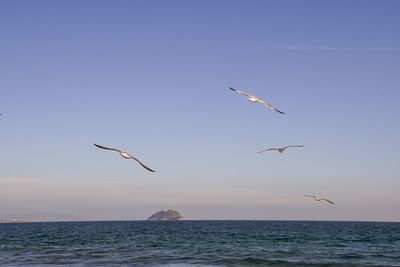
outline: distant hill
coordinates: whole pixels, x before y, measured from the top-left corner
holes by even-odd
[[[173,210],[164,210],[156,213],[149,217],[148,220],[183,220],[184,218],[184,216],[177,211]]]

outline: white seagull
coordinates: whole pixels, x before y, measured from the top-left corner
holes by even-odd
[[[235,89],[231,87],[228,88],[232,90],[235,92],[247,97],[248,100],[255,103],[256,102],[257,102],[266,106],[271,109],[279,113],[284,114],[286,114],[285,113],[275,108],[271,105],[268,103],[249,93],[243,92]]]
[[[287,146],[279,148],[270,148],[265,150],[259,151],[256,153],[261,153],[269,151],[276,150],[280,153],[283,153],[287,148],[292,147],[304,147],[304,145],[289,145],[291,146]]]
[[[132,156],[127,152],[122,151],[114,148],[110,148],[99,145],[94,143],[95,146],[102,149],[115,151],[119,152],[122,157],[126,159],[132,159],[137,161],[140,165],[146,169],[151,172],[155,172],[155,171],[146,166],[136,158]]]
[[[311,197],[315,199],[317,201],[325,201],[329,203],[334,205],[335,204],[331,201],[325,198],[323,198],[313,195],[303,195],[306,197]]]

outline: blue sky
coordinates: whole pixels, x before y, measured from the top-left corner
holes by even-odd
[[[400,220],[399,203],[400,124],[399,119],[400,35],[398,30],[400,5],[397,1],[1,1],[0,6],[0,113],[4,114],[0,119],[0,216],[51,214],[57,216],[71,215],[92,219],[145,219],[155,211],[167,208],[177,209],[192,219],[319,219],[342,220]],[[135,163],[95,148],[93,142],[127,150],[156,170],[155,174],[148,173]],[[229,86],[253,93],[286,113],[282,116],[229,91]],[[290,150],[281,156],[275,153],[256,154],[257,150],[289,144],[306,144],[304,149]],[[319,194],[330,198],[338,204],[332,207],[304,199],[303,194]]]

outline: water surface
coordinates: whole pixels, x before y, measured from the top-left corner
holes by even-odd
[[[119,222],[76,222],[40,223],[0,224],[0,266],[170,266],[335,266],[400,266],[400,223],[354,222],[268,221],[159,221],[123,221]]]

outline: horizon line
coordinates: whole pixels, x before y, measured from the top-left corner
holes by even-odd
[[[102,220],[47,220],[17,221],[13,221],[5,222],[7,221],[0,222],[0,224],[13,224],[36,223],[55,223],[78,222],[145,222],[143,221],[150,222],[183,222],[188,221],[186,222],[207,221],[216,221],[214,222],[223,221],[257,221],[264,222],[262,221],[268,222],[266,221],[276,222],[280,221],[287,222],[359,222],[382,223],[400,223],[400,221],[390,220],[326,220],[322,219],[318,220],[308,219],[193,219],[171,220],[159,220],[137,219],[116,219]]]

